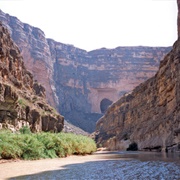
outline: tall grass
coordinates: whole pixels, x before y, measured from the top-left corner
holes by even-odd
[[[65,157],[69,155],[74,155],[72,154],[80,155],[91,154],[91,153],[96,151],[96,145],[94,141],[92,139],[85,136],[72,134],[68,133],[46,133],[44,132],[35,134],[31,133],[32,134],[28,133],[26,134],[24,133],[16,134],[6,130],[7,131],[0,131],[0,159],[15,159],[17,158],[24,159],[28,160],[33,159],[50,158]]]

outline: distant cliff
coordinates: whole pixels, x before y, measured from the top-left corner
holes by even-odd
[[[60,132],[63,128],[64,122],[64,118],[55,111],[51,106],[47,104],[45,97],[45,88],[40,84],[36,81],[33,80],[33,76],[25,67],[22,56],[20,55],[20,51],[15,43],[13,42],[7,29],[0,23],[0,128],[7,128],[13,131],[20,129],[23,126],[29,126],[32,132],[47,131]]]
[[[23,57],[25,57],[25,64],[35,77],[47,90],[46,95],[49,102],[61,112],[69,122],[89,132],[94,131],[96,122],[104,113],[110,104],[116,101],[126,92],[128,92],[138,85],[154,75],[157,72],[160,60],[162,60],[165,54],[170,51],[171,47],[120,47],[113,49],[106,49],[104,48],[88,52],[70,45],[63,44],[50,39],[46,39],[44,33],[39,29],[23,23],[16,18],[4,13],[0,10],[0,21],[7,25],[11,31],[12,37],[19,47],[20,47]]]
[[[163,57],[170,48],[133,47],[119,47],[115,49],[101,49],[89,52],[70,46],[65,45],[48,39],[48,45],[49,43],[54,63],[54,79],[56,87],[56,92],[60,102],[59,111],[62,112],[66,119],[68,119],[75,124],[88,131],[92,131],[95,126],[96,120],[102,116],[102,115],[111,103],[119,99],[125,92],[129,92],[136,86],[150,77],[152,77],[156,72],[159,64],[159,60]]]
[[[180,151],[180,37],[175,43],[172,50],[165,56],[164,60],[161,61],[159,69],[155,76],[149,79],[145,82],[136,87],[131,93],[127,93],[115,103],[111,105],[103,117],[97,122],[96,133],[96,141],[103,146],[113,150],[118,149],[124,149],[128,148],[131,143],[137,144],[140,150],[175,151]],[[179,22],[178,27],[180,26]],[[180,5],[179,10],[180,12]]]

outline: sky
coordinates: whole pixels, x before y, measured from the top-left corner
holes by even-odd
[[[172,46],[177,38],[177,9],[176,0],[0,0],[0,9],[4,12],[16,17],[23,22],[39,28],[44,31],[47,38],[51,38],[62,43],[74,45],[74,46],[88,51],[100,48],[114,48],[120,46]]]

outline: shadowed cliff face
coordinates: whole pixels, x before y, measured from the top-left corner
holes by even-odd
[[[107,49],[103,48],[89,52],[72,46],[63,44],[50,39],[46,39],[43,32],[39,29],[23,23],[16,18],[8,15],[0,11],[0,20],[10,28],[12,37],[19,47],[25,60],[25,64],[35,77],[46,89],[46,95],[49,102],[58,109],[65,118],[75,125],[89,132],[94,131],[96,122],[102,115],[105,112],[108,105],[104,104],[106,98],[110,102],[115,102],[125,93],[130,91],[138,85],[154,75],[158,68],[160,60],[162,60],[165,54],[170,51],[171,47],[152,47],[120,47],[113,49]],[[102,110],[101,106],[106,108]]]
[[[62,130],[64,122],[64,118],[60,115],[51,107],[47,103],[45,99],[45,88],[40,84],[36,81],[33,80],[33,76],[25,67],[22,56],[20,55],[20,51],[14,42],[13,42],[7,29],[0,23],[0,128],[8,128],[13,130],[17,130],[25,125],[29,126],[33,132],[46,131],[60,132]]]
[[[97,122],[97,126],[96,130],[97,134],[96,139],[98,143],[111,149],[126,149],[129,145],[131,143],[135,141],[137,143],[140,150],[145,149],[157,149],[169,148],[174,145],[178,145],[180,141],[180,82],[180,62],[179,53],[180,41],[177,41],[174,45],[173,49],[165,58],[161,63],[160,68],[157,74],[152,78],[148,80],[144,83],[135,88],[132,93],[124,95],[121,99],[116,102],[109,108],[104,116]]]
[[[155,150],[165,150],[180,151],[180,55],[180,38],[175,43],[171,52],[166,55],[163,61],[161,61],[159,69],[155,76],[143,83],[138,86],[130,93],[125,95],[111,106],[107,111],[105,115],[97,122],[96,131],[96,139],[98,143],[111,149],[126,149],[131,143],[136,142],[140,150],[146,149]],[[180,11],[180,5],[179,8]]]

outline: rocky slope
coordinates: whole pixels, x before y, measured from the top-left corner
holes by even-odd
[[[96,141],[103,146],[107,147],[110,149],[126,149],[131,143],[135,142],[140,150],[146,150],[146,149],[159,151],[164,150],[180,151],[180,55],[180,37],[175,43],[172,50],[165,57],[163,61],[161,61],[159,69],[155,76],[149,79],[135,88],[132,93],[126,94],[116,102],[109,108],[104,116],[97,122],[96,133]]]
[[[25,67],[22,56],[20,55],[20,51],[14,42],[13,42],[7,29],[0,22],[0,128],[8,128],[13,130],[17,130],[25,125],[29,126],[33,132],[43,131],[47,131],[60,132],[63,128],[64,118],[55,111],[52,107],[48,105],[45,99],[45,88],[40,84],[36,81],[33,80],[33,76]]]
[[[89,132],[94,131],[96,121],[103,115],[107,108],[111,103],[116,101],[126,92],[128,92],[138,85],[154,75],[157,72],[160,60],[170,51],[171,47],[120,47],[113,49],[107,49],[103,48],[89,52],[75,47],[71,45],[62,44],[51,39],[46,39],[44,33],[39,29],[23,23],[16,18],[4,13],[0,10],[0,21],[7,25],[11,32],[12,37],[19,47],[25,60],[25,64],[35,77],[47,90],[46,95],[49,102],[61,112],[69,122]]]

